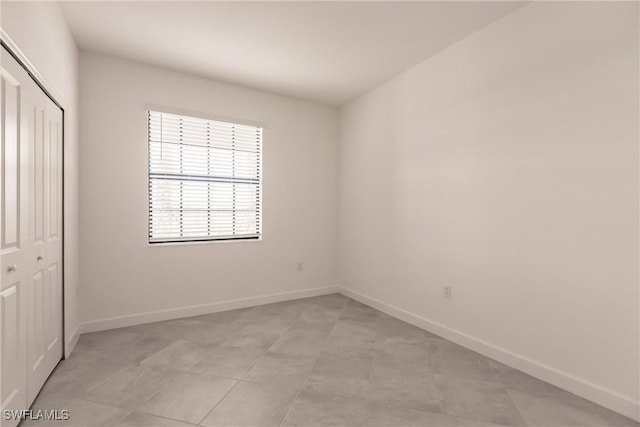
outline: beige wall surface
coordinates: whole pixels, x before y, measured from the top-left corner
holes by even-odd
[[[65,329],[66,346],[77,337],[79,322],[79,266],[80,262],[79,241],[79,203],[78,199],[79,177],[78,159],[79,147],[78,50],[58,4],[54,2],[23,2],[3,1],[0,5],[1,26],[10,38],[27,57],[54,92],[64,109],[65,130],[64,219],[64,227],[65,239],[64,243]]]
[[[82,52],[80,61],[82,122],[81,181],[81,243],[83,259],[81,274],[84,286],[82,294],[82,314],[84,322],[286,292],[336,286],[337,222],[337,110],[322,106],[98,55]],[[147,244],[148,187],[147,178],[148,156],[146,107],[153,105],[264,124],[263,153],[263,241],[250,241],[157,246]],[[297,262],[304,262],[304,271],[297,272]]]
[[[341,285],[514,355],[541,370],[577,383],[588,394],[610,397],[616,409],[637,417],[639,372],[638,197],[639,193],[638,2],[545,2],[529,4],[430,58],[341,109],[340,176],[340,276]],[[451,301],[441,296],[445,284],[454,287]]]

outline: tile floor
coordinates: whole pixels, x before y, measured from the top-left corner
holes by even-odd
[[[318,297],[82,335],[73,354],[59,365],[45,385],[32,409],[66,409],[70,411],[70,421],[49,423],[61,426],[348,426],[608,426],[639,426],[632,421],[571,394],[338,294]],[[46,425],[42,422],[25,421],[20,426]]]

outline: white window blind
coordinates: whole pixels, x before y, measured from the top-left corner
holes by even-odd
[[[153,111],[148,111],[149,172],[149,243],[239,239],[258,239],[261,233],[261,162],[262,128]]]

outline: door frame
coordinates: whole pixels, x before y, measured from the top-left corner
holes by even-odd
[[[66,117],[65,102],[50,83],[46,80],[24,53],[0,26],[0,46],[6,49],[9,53],[27,73],[36,84],[45,94],[62,112],[62,157],[61,161],[62,171],[62,228],[61,232],[62,236],[62,297],[62,340],[63,344],[62,349],[61,360],[66,358],[70,353],[74,346],[79,336],[79,327],[71,333],[71,340],[67,342],[65,309],[66,303],[65,293],[66,283],[67,257],[65,256],[66,242],[65,223],[67,207],[65,193],[66,193],[65,178],[67,171],[66,166],[66,160],[67,152],[65,148],[67,122]]]

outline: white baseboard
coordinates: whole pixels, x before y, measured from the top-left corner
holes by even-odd
[[[330,294],[339,292],[341,288],[335,287],[323,287],[294,291],[230,300],[219,302],[167,309],[130,315],[120,316],[83,322],[80,326],[80,333],[94,332],[124,327],[153,322],[200,315],[237,309],[272,303]]]
[[[69,357],[74,349],[80,335],[80,330],[81,326],[79,323],[76,327],[67,338],[67,339],[64,351],[65,358]]]
[[[425,318],[350,289],[342,287],[339,292],[346,296],[365,304],[413,325],[426,330],[528,374],[547,382],[637,421],[640,421],[640,403],[620,394],[535,361],[528,358]]]

